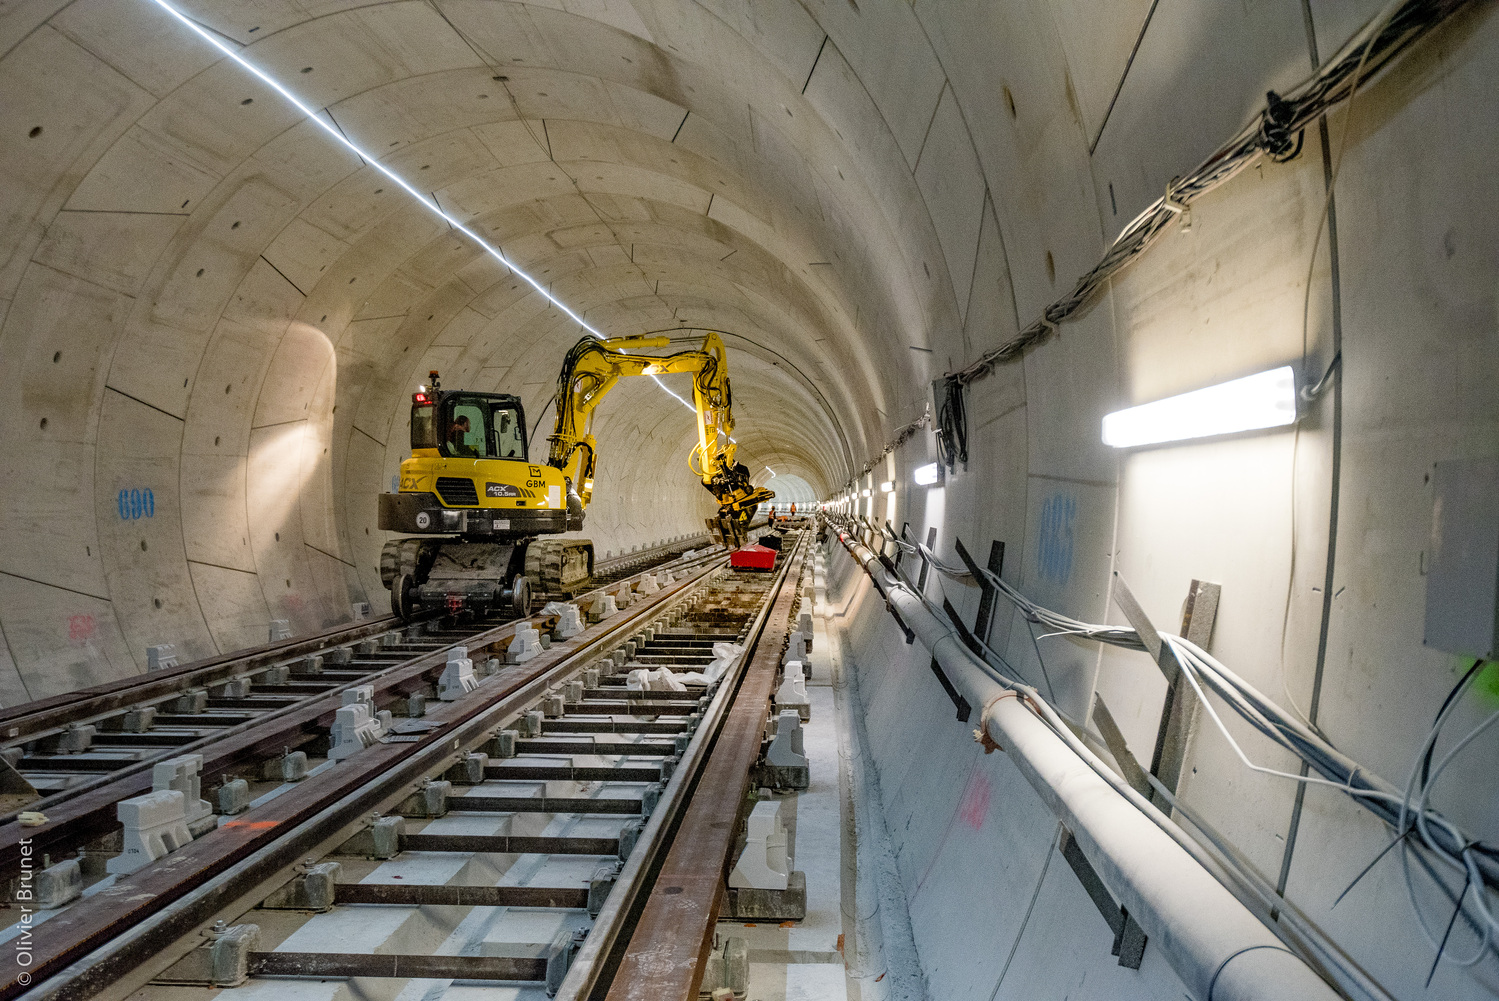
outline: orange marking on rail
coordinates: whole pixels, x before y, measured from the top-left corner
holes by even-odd
[[[252,830],[264,830],[273,828],[279,825],[279,821],[230,821],[221,826],[228,828],[238,828]]]

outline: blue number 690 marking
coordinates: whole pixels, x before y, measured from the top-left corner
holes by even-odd
[[[130,521],[154,517],[154,495],[150,488],[132,488],[120,490],[117,496],[117,510],[121,520]]]

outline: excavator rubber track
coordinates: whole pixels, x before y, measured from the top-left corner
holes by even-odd
[[[387,541],[382,550],[380,560],[380,577],[387,590],[400,575],[407,574],[424,580],[444,540],[438,539],[420,539],[406,538]]]
[[[586,586],[593,576],[594,554],[591,540],[538,540],[530,541],[525,554],[525,573],[536,595],[548,597],[569,597]]]

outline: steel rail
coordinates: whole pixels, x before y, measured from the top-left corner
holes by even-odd
[[[446,651],[456,645],[469,645],[471,652],[509,642],[518,627],[528,624],[547,631],[555,624],[555,616],[534,616],[488,627],[472,635],[348,681],[340,682],[320,693],[194,740],[124,764],[88,782],[54,793],[22,809],[44,812],[48,820],[42,828],[25,827],[16,822],[17,810],[0,819],[0,868],[16,869],[24,846],[39,854],[78,847],[79,843],[118,828],[114,810],[119,801],[151,790],[154,763],[189,753],[203,753],[202,780],[210,785],[251,757],[272,757],[317,739],[330,726],[343,692],[360,685],[374,686],[377,706],[395,696],[412,694],[425,686],[446,665]],[[694,557],[683,564],[686,569],[721,558],[721,553]],[[623,584],[625,577],[579,595],[580,600]],[[661,566],[671,566],[683,562],[678,558]],[[630,576],[652,572],[648,568]]]
[[[0,709],[0,740],[9,745],[50,735],[72,722],[86,721],[127,710],[135,705],[162,701],[190,689],[226,682],[234,676],[377,636],[406,624],[392,614],[302,637],[269,643],[58,695]],[[598,583],[579,595],[593,593],[630,577],[676,561],[696,543],[712,545],[707,535],[611,558],[596,564],[594,578]],[[442,617],[436,613],[419,617],[418,622]],[[669,559],[654,562],[658,556],[676,553]],[[652,565],[633,569],[644,562]]]
[[[32,965],[23,972],[8,955],[0,997],[80,1001],[122,981],[171,944],[186,941],[207,921],[288,875],[294,865],[320,847],[343,839],[373,811],[389,810],[418,787],[422,779],[445,770],[465,749],[481,742],[501,723],[534,704],[557,679],[577,671],[604,648],[617,643],[664,610],[696,592],[724,560],[721,555],[686,581],[634,602],[629,610],[605,620],[526,664],[508,666],[463,700],[439,704],[425,718],[438,727],[411,743],[375,744],[322,776],[320,781],[294,788],[91,897],[86,906],[68,908],[32,931]],[[28,992],[18,977],[26,972],[34,983]]]
[[[607,1001],[696,1001],[713,940],[740,812],[749,785],[751,770],[759,756],[781,654],[790,631],[792,611],[800,597],[800,586],[786,587],[788,581],[799,582],[810,538],[804,534],[764,610],[761,631],[744,659],[745,664],[696,779],[665,858],[655,877],[606,994]]]
[[[657,808],[640,835],[636,850],[623,866],[614,889],[595,918],[593,927],[558,989],[556,1001],[582,1001],[593,996],[613,973],[627,942],[633,944],[638,931],[630,931],[645,906],[663,853],[675,843],[680,830],[679,820],[697,792],[705,766],[718,745],[717,738],[741,688],[746,666],[767,641],[767,626],[790,579],[799,578],[807,544],[805,537],[793,555],[784,559],[747,634],[746,653],[721,684],[705,712],[704,719],[663,792]],[[769,639],[778,660],[785,633]],[[732,835],[736,823],[717,820]],[[738,802],[729,815],[737,819]],[[668,693],[632,693],[649,696]]]

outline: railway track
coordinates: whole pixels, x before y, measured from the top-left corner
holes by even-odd
[[[685,953],[700,954],[709,940],[737,816],[765,730],[769,691],[796,608],[805,542],[789,540],[774,575],[728,570],[723,553],[671,564],[687,576],[521,664],[504,664],[461,699],[426,702],[424,715],[387,727],[387,738],[336,764],[314,765],[336,695],[368,686],[376,704],[406,710],[444,667],[446,650],[460,641],[476,659],[500,653],[527,622],[551,629],[555,615],[455,632],[429,622],[397,636],[373,631],[351,640],[371,661],[314,682],[287,677],[285,684],[334,684],[336,690],[275,692],[289,700],[252,721],[231,695],[211,695],[222,733],[209,741],[169,712],[167,730],[183,743],[144,746],[106,741],[99,755],[203,753],[204,788],[244,776],[246,760],[262,768],[248,809],[134,874],[99,879],[96,859],[84,897],[26,928],[29,965],[10,962],[0,998],[177,997],[182,985],[243,984],[243,997],[280,996],[286,978],[370,982],[373,996],[395,996],[401,981],[506,983],[525,996],[613,997],[614,971],[633,968],[641,926],[656,940],[681,937]],[[150,789],[150,763],[138,760],[53,805],[70,819],[12,832],[31,835],[30,857],[109,856],[114,809],[128,783]],[[748,648],[720,681],[686,690],[640,691],[627,684],[628,670],[689,671],[706,667],[723,641]],[[711,892],[655,891],[657,873],[673,873],[683,830],[698,847],[701,873],[713,872]],[[692,904],[701,913],[663,934],[654,915],[662,900]],[[294,748],[287,735],[299,736],[312,781],[281,781]],[[48,773],[22,757],[25,775]],[[622,576],[603,590],[623,590]]]
[[[252,789],[294,779],[315,767],[320,748],[344,692],[362,685],[372,685],[374,703],[404,717],[413,712],[412,697],[427,695],[446,664],[447,652],[456,646],[492,645],[513,636],[516,622],[499,618],[460,622],[435,616],[409,626],[389,615],[368,622],[193,663],[0,711],[0,755],[6,786],[0,789],[0,872],[15,872],[24,840],[38,853],[82,852],[86,862],[118,852],[115,803],[151,789],[154,764],[185,754],[202,753],[204,786],[216,786],[230,771],[246,778]],[[615,558],[601,564],[590,589],[575,600],[588,603],[600,592],[616,592],[651,571],[682,572],[715,557],[706,551],[686,560],[683,554],[708,543],[706,536]],[[17,823],[21,812],[41,813],[48,822],[38,829]],[[554,616],[527,619],[544,631],[556,623]]]

